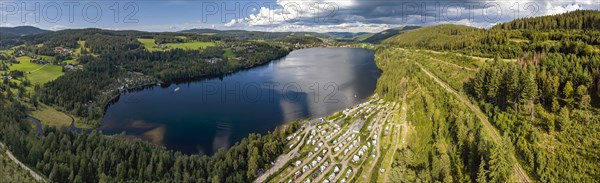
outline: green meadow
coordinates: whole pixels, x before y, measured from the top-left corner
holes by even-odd
[[[26,72],[26,77],[34,84],[43,84],[53,80],[59,77],[64,74],[62,71],[62,67],[60,66],[50,64],[44,65],[36,64],[31,62],[31,58],[26,56],[15,58],[21,63],[17,64],[13,64],[9,66],[10,70],[20,70]]]
[[[217,45],[213,42],[187,42],[185,43],[166,43],[165,45],[170,47],[164,50],[180,48],[181,49],[202,49],[208,47]],[[162,49],[153,48],[155,47],[153,46],[157,46],[154,39],[139,38],[138,41],[141,42],[148,51],[161,51]]]

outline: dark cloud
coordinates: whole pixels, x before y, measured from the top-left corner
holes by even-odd
[[[561,13],[578,9],[598,9],[599,5],[594,0],[554,1],[529,1],[525,0],[505,1],[428,0],[402,0],[398,1],[388,0],[378,0],[374,1],[360,0],[351,1],[347,0],[306,0],[302,1],[294,0],[278,0],[279,8],[271,9],[265,9],[261,11],[269,11],[274,18],[268,20],[260,16],[230,22],[227,26],[252,27],[259,27],[264,29],[295,25],[296,26],[314,26],[325,27],[331,25],[345,24],[349,26],[359,26],[378,27],[372,25],[385,25],[389,26],[408,25],[428,25],[444,23],[452,23],[463,24],[480,27],[488,27],[498,23],[508,21],[517,18],[538,16]],[[303,10],[295,14],[301,14],[300,18],[288,19],[283,15],[290,11],[295,11],[299,5]]]

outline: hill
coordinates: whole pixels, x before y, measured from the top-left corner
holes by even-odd
[[[53,31],[45,30],[35,27],[31,26],[18,26],[16,27],[0,27],[0,34],[4,36],[5,34],[12,35],[20,36],[25,35],[32,35],[45,33],[50,32],[52,32]]]
[[[239,39],[248,40],[272,40],[280,38],[289,37],[302,37],[309,36],[321,38],[327,38],[331,37],[330,35],[312,32],[265,32],[257,31],[235,30],[226,30],[204,29],[191,29],[189,30],[178,31],[181,33],[192,33],[208,35],[213,35],[234,37]]]
[[[400,46],[413,47],[423,47],[436,50],[449,50],[465,48],[476,43],[483,34],[484,30],[468,26],[447,24],[440,24],[442,25],[431,26],[419,28],[407,31],[399,35],[394,36],[383,41],[384,44],[392,44]]]
[[[421,27],[419,26],[402,26],[404,27],[399,27],[385,30],[381,32],[378,33],[365,35],[357,38],[357,40],[361,42],[372,43],[378,43],[388,38],[392,37],[410,30],[417,29]]]
[[[527,18],[520,19],[504,23],[494,26],[493,29],[527,29],[542,30],[565,29],[571,29],[600,30],[600,11],[590,10],[577,10],[575,11],[569,12],[557,15],[552,15],[539,17]]]
[[[372,33],[364,32],[328,32],[324,34],[326,34],[332,37],[340,39],[354,40],[355,39],[358,37],[369,34],[371,34]]]

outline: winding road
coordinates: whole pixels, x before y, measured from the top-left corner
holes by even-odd
[[[6,153],[9,158],[10,159],[22,168],[28,171],[32,177],[36,180],[40,182],[45,182],[45,179],[34,171],[21,162],[6,148]],[[5,148],[6,146],[2,143],[0,141],[0,146],[1,148]]]

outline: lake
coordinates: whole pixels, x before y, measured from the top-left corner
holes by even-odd
[[[146,140],[155,144],[163,145],[167,148],[189,154],[212,154],[220,148],[227,148],[252,133],[264,134],[287,122],[325,116],[365,101],[374,93],[377,80],[381,74],[374,62],[374,52],[370,50],[350,48],[310,48],[291,52],[288,56],[264,65],[222,76],[166,85],[149,87],[122,93],[120,97],[108,106],[99,130],[108,135],[121,133]]]

